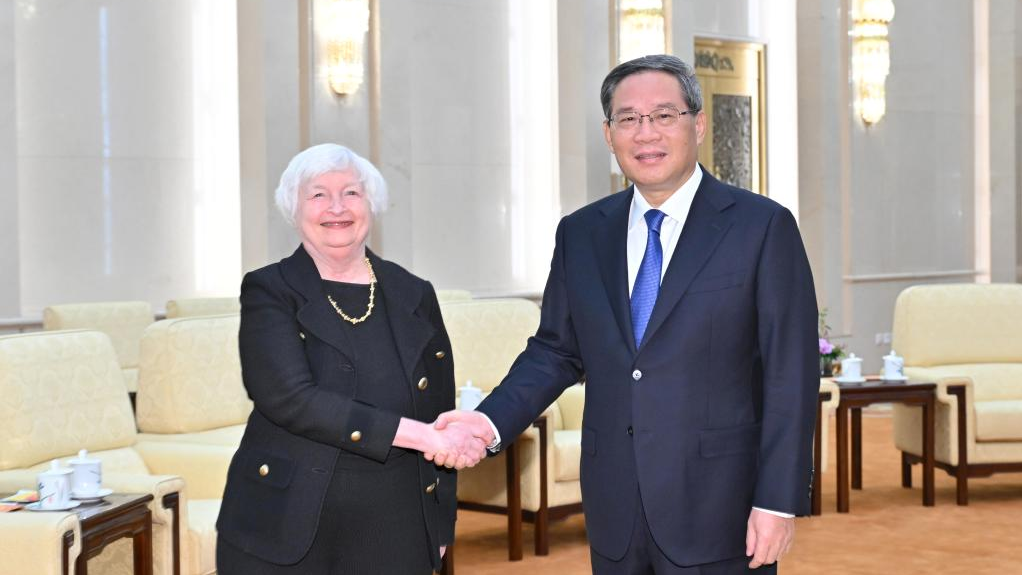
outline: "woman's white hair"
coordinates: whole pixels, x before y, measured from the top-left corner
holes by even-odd
[[[298,213],[299,196],[305,186],[312,180],[323,174],[334,171],[353,170],[359,178],[374,216],[386,210],[388,195],[386,184],[381,174],[373,164],[346,147],[331,142],[310,147],[293,157],[281,176],[279,184],[275,192],[275,202],[283,217],[290,225],[295,226]]]

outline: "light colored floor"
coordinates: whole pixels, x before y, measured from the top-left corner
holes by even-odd
[[[928,508],[921,506],[920,469],[915,469],[913,490],[900,487],[899,456],[891,441],[891,419],[881,411],[880,415],[863,417],[864,490],[851,492],[850,514],[835,513],[834,424],[831,428],[831,464],[823,477],[823,516],[798,519],[795,550],[782,561],[779,571],[785,575],[836,574],[921,574],[934,572],[977,575],[1001,575],[1021,572],[1021,474],[1003,474],[971,481],[969,507],[955,506],[955,481],[939,469],[936,473],[936,507]],[[531,525],[524,526],[525,556],[521,562],[507,562],[506,521],[503,516],[460,511],[456,539],[456,572],[460,575],[518,574],[541,575],[590,574],[589,553],[581,514],[551,526],[551,552],[546,558],[533,555]]]

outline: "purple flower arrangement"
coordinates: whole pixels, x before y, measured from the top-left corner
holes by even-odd
[[[829,310],[825,309],[819,312],[818,336],[821,375],[826,376],[832,375],[834,363],[844,356],[845,352],[842,346],[831,343],[828,338],[830,331],[830,326],[826,325],[826,317]]]

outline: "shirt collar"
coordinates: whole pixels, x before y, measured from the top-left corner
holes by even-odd
[[[666,216],[677,222],[684,222],[696,192],[702,180],[702,171],[698,163],[691,177],[657,209],[664,212]],[[635,186],[630,212],[628,229],[631,230],[642,219],[644,215],[651,207]]]

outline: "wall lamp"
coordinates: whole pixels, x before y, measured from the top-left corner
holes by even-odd
[[[331,0],[327,7],[325,27],[326,35],[327,76],[331,89],[339,95],[350,95],[355,93],[363,82],[365,74],[364,59],[366,34],[369,26],[369,0]]]
[[[876,123],[885,115],[885,83],[889,70],[889,52],[888,27],[894,16],[895,7],[892,0],[854,0],[852,12],[853,25],[851,34],[853,43],[851,60],[853,81],[855,86],[855,107],[862,120],[868,125]]]

